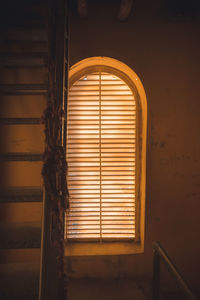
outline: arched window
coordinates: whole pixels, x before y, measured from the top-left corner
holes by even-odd
[[[113,249],[111,253],[107,252],[115,246],[115,253],[130,253],[143,251],[144,239],[145,181],[146,134],[146,124],[147,118],[146,99],[143,87],[137,75],[126,65],[114,59],[103,57],[93,57],[79,62],[71,68],[69,76],[70,84],[69,88],[67,122],[67,142],[68,186],[70,198],[70,208],[66,218],[66,237],[71,254],[83,255],[80,249],[84,248],[87,254],[87,245],[95,247],[95,253],[104,254],[113,254]],[[78,246],[79,250],[75,250]]]

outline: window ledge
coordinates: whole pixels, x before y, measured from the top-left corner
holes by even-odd
[[[65,256],[86,256],[107,255],[136,254],[143,253],[144,251],[144,245],[140,243],[132,242],[110,242],[100,243],[90,242],[78,243],[66,242],[65,249]]]

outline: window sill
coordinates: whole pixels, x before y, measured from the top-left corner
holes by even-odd
[[[65,247],[65,256],[86,256],[107,255],[115,255],[136,254],[143,253],[144,251],[144,245],[140,243],[132,242],[110,242],[100,243],[90,242],[78,243],[66,242]]]

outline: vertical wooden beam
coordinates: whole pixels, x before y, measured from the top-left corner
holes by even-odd
[[[51,6],[49,28],[49,104],[47,108],[45,118],[46,146],[43,173],[45,193],[44,200],[44,205],[42,237],[40,289],[39,300],[65,300],[67,296],[64,289],[64,245],[63,241],[64,235],[64,215],[66,198],[65,153],[65,132],[66,128],[65,123],[66,101],[66,79],[68,75],[66,65],[66,53],[67,43],[66,39],[67,15],[67,6],[68,0],[51,0]]]
[[[86,0],[77,0],[77,6],[78,12],[80,17],[86,17],[88,13],[88,1]]]
[[[118,15],[118,20],[123,21],[127,19],[130,14],[132,8],[133,0],[121,0],[120,5],[120,7]]]

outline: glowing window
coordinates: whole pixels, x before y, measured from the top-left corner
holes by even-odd
[[[93,66],[85,67],[71,75],[68,103],[67,128],[67,142],[68,184],[70,199],[70,208],[66,220],[66,239],[71,242],[76,241],[80,242],[93,241],[101,242],[122,241],[141,241],[141,232],[144,223],[141,219],[144,214],[144,206],[141,202],[144,191],[144,142],[147,137],[142,135],[146,129],[143,111],[138,90],[131,78],[124,72],[118,68],[105,62],[106,58],[93,58]],[[94,59],[101,60],[100,64],[94,63]],[[116,64],[114,59],[106,59]],[[140,82],[137,76],[134,80]],[[120,62],[120,66],[126,66]]]

